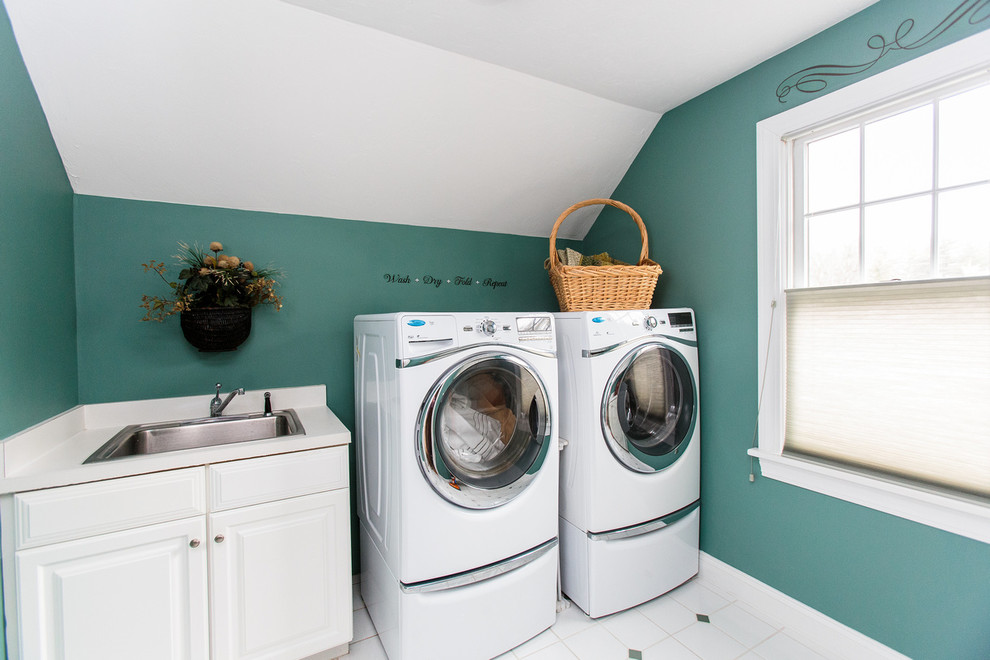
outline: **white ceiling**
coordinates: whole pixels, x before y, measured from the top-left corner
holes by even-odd
[[[874,0],[625,0],[620,3],[586,0],[130,0],[3,0],[73,188],[81,194],[394,223],[457,228],[546,237],[561,210],[582,199],[611,195],[662,113],[871,4]],[[559,236],[582,238],[599,210],[593,206],[569,217]]]

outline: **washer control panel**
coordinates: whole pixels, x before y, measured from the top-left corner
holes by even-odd
[[[466,313],[434,314],[407,314],[399,317],[401,344],[399,349],[404,357],[416,357],[448,351],[453,348],[478,344],[496,344],[517,345],[549,352],[556,352],[555,322],[552,315],[545,313],[500,313],[482,314]]]
[[[533,342],[554,345],[555,341],[553,318],[549,315],[531,314],[495,314],[476,318],[473,323],[464,323],[461,329],[460,337],[471,343],[478,341],[494,341],[502,343],[526,343]]]

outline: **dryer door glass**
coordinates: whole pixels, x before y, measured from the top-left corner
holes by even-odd
[[[550,425],[548,400],[545,388],[530,365],[517,357],[505,355],[488,355],[474,358],[459,365],[448,372],[435,384],[420,413],[418,448],[422,470],[436,490],[449,500],[469,508],[491,508],[505,503],[520,493],[533,478],[545,460],[550,444]]]
[[[658,344],[647,344],[637,348],[622,359],[613,372],[602,402],[602,427],[610,450],[625,467],[638,472],[649,473],[661,470],[670,465],[683,454],[695,426],[697,396],[695,383],[686,360],[674,349]]]

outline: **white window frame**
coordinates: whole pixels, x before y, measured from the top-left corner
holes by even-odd
[[[758,325],[760,409],[758,446],[748,452],[759,460],[763,476],[974,539],[990,544],[990,505],[981,499],[956,496],[925,487],[783,454],[784,422],[784,328],[786,315],[784,291],[792,265],[791,256],[792,235],[791,154],[784,137],[898,98],[952,77],[990,71],[990,29],[759,122],[757,126],[758,224]]]

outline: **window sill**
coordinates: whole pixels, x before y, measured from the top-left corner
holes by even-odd
[[[920,487],[916,487],[804,459],[781,455],[752,448],[748,453],[759,460],[762,475],[768,478],[857,504],[986,543],[990,543],[990,505],[960,496],[956,497]]]

